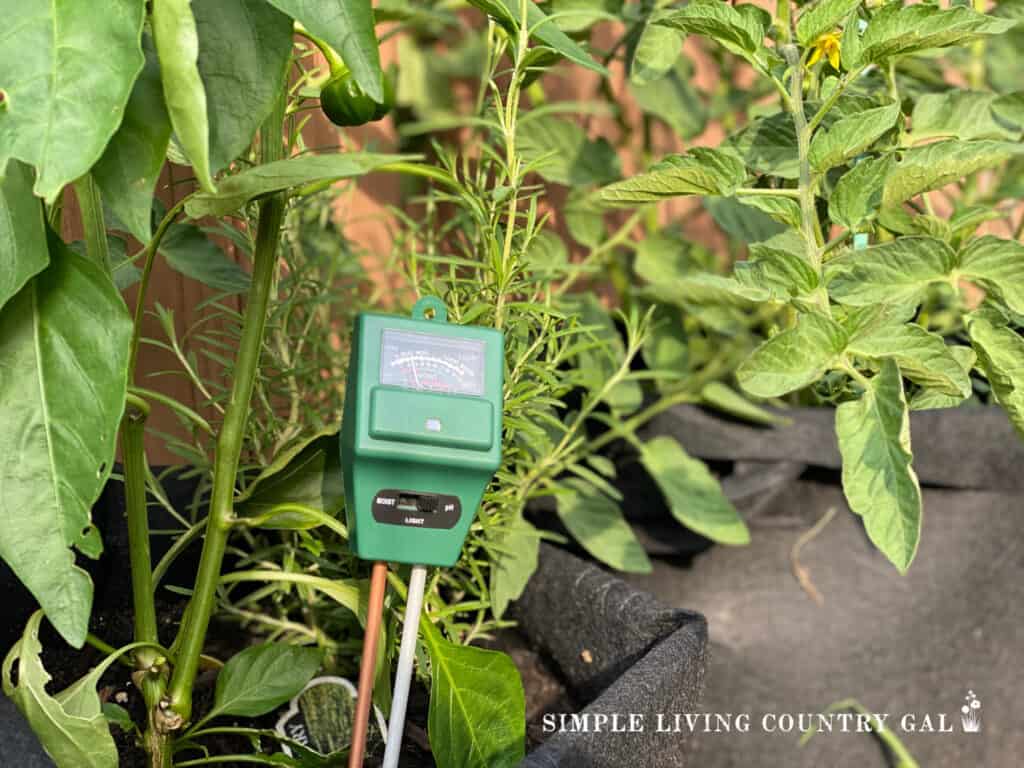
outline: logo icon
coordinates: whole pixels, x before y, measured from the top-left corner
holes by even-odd
[[[975,694],[973,690],[969,690],[967,695],[964,697],[966,702],[961,708],[961,721],[964,732],[975,733],[981,731],[981,701]]]

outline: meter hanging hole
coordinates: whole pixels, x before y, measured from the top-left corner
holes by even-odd
[[[417,301],[412,310],[412,317],[415,319],[421,319],[436,322],[447,322],[447,307],[441,299],[435,296],[426,295],[422,297]]]

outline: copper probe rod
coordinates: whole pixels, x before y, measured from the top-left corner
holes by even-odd
[[[351,747],[348,762],[348,768],[361,768],[364,757],[371,706],[380,628],[382,619],[383,606],[387,577],[387,563],[377,561],[373,564],[367,610],[365,631],[360,664],[355,716],[353,724]]]

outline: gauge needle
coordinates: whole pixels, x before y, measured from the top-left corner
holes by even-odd
[[[410,358],[415,385],[418,389],[422,388],[418,375],[416,367],[415,356],[413,356]]]

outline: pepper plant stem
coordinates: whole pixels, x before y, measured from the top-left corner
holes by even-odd
[[[84,231],[87,257],[106,270],[109,263],[109,257],[104,218],[102,212],[102,204],[100,192],[91,174],[86,174],[76,180],[73,184],[81,213]]]
[[[193,682],[196,676],[209,622],[216,600],[216,591],[233,515],[233,501],[238,467],[263,340],[267,311],[274,281],[277,249],[285,205],[284,196],[275,195],[260,203],[251,285],[243,319],[242,334],[234,369],[232,389],[216,444],[212,494],[208,524],[192,599],[180,630],[177,658],[167,694],[167,704],[180,726],[191,718]],[[277,107],[264,126],[261,139],[263,163],[283,157],[282,134],[284,105],[280,100]]]

